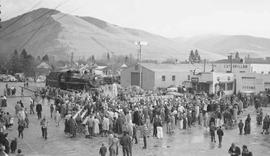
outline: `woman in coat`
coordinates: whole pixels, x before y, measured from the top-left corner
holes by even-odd
[[[94,122],[94,135],[98,135],[100,133],[99,126],[100,123],[97,117],[95,115]]]
[[[251,121],[250,114],[248,114],[247,119],[245,121],[245,127],[244,128],[245,134],[250,134],[251,129],[250,124]]]
[[[111,143],[109,147],[110,156],[117,156],[118,154],[119,140],[117,137],[117,136],[114,135],[114,136]]]
[[[72,116],[71,116],[69,120],[70,131],[70,135],[71,133],[72,137],[75,137],[76,136],[76,132],[77,124],[75,120],[74,120]]]

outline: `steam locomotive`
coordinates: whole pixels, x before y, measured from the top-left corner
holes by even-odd
[[[46,78],[46,86],[54,87],[66,90],[70,89],[75,90],[88,90],[92,88],[97,88],[101,85],[111,84],[115,83],[119,83],[120,79],[120,77],[102,77],[92,74],[82,74],[78,71],[68,70],[70,71],[60,72],[51,72]]]

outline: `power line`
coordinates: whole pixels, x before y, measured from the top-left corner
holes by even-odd
[[[93,40],[99,45],[103,48],[107,50],[107,51],[111,51],[110,50],[96,39],[93,37],[91,37],[92,39]]]
[[[31,30],[30,31],[18,34],[19,36],[23,36],[27,34],[31,33],[39,29],[40,28],[36,28]],[[47,22],[47,23],[43,25],[41,29],[46,27],[47,26],[54,24],[57,24],[53,22]],[[63,15],[55,19],[58,20],[59,20],[69,15],[70,14],[63,14]],[[73,10],[69,13],[71,13],[81,8],[78,8]]]
[[[12,22],[8,25],[2,29],[2,32],[9,28],[10,27],[15,24],[24,17],[27,13],[24,14],[20,16],[15,20],[13,21],[15,22]],[[30,11],[37,7],[41,2],[41,0],[33,6],[29,11]]]
[[[15,32],[16,32],[21,29],[27,26],[40,19],[44,16],[45,16],[51,12],[52,11],[53,11],[61,6],[61,5],[65,4],[68,0],[64,1],[64,2],[57,5],[54,9],[54,10],[49,10],[43,14],[34,19],[26,24],[22,25],[22,26],[15,30],[5,34],[1,36],[0,35],[0,39],[1,39]]]
[[[44,24],[49,20],[50,16],[47,16],[46,20],[45,21],[45,22],[43,22],[37,30],[37,31],[33,33],[30,37],[19,49],[21,49],[29,43],[39,31],[40,31]],[[61,3],[57,6],[54,8],[56,9],[67,2],[69,0],[65,0],[67,1],[64,1],[64,3]],[[53,13],[52,11],[51,13]]]
[[[34,37],[41,29],[44,24],[49,20],[50,16],[48,16],[45,21],[46,22],[43,22],[37,30],[37,31],[34,32],[30,37],[19,49],[19,52],[26,44],[27,46],[27,42],[28,44]]]

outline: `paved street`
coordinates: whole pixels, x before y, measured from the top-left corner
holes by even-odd
[[[138,145],[133,145],[133,156],[177,156],[183,155],[184,156],[198,156],[196,155],[205,156],[229,156],[227,152],[231,143],[234,142],[241,148],[244,143],[252,151],[254,156],[266,156],[270,155],[270,135],[260,135],[261,127],[256,126],[256,122],[254,108],[249,108],[243,113],[244,118],[250,112],[252,120],[251,127],[251,135],[245,136],[238,135],[238,129],[228,130],[223,131],[225,134],[222,148],[218,148],[218,145],[210,142],[210,137],[207,131],[200,127],[194,127],[190,130],[180,130],[176,129],[174,134],[170,136],[165,135],[165,137],[161,140],[150,137],[148,140],[148,149],[144,150],[142,148],[142,140],[141,138]],[[68,138],[64,133],[64,126],[62,122],[60,127],[56,127],[54,121],[50,119],[48,131],[48,140],[42,140],[39,122],[36,115],[30,115],[30,127],[24,131],[24,139],[19,139],[19,148],[22,148],[24,153],[31,156],[75,156],[79,155],[86,156],[97,156],[100,145],[103,141],[107,145],[108,140],[104,138],[85,139],[84,136],[79,136],[75,138]],[[14,107],[16,102],[22,98],[18,97],[16,98],[8,98],[8,105],[7,110],[13,114],[15,111]],[[10,130],[8,130],[10,139],[17,137],[17,124]],[[49,117],[49,105],[45,104],[43,107],[44,111],[43,114],[47,117]],[[25,105],[29,110],[29,96],[21,99]],[[3,94],[4,83],[0,83],[0,93]],[[270,113],[270,108],[264,109],[264,113]],[[30,95],[30,92],[25,90],[24,93]],[[122,151],[120,149],[120,155],[122,155]],[[20,84],[16,84],[17,87]]]

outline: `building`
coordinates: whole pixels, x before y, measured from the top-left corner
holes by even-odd
[[[204,65],[202,64],[160,64],[148,63],[144,63],[140,65],[138,64],[133,65],[127,68],[121,72],[121,85],[124,87],[134,86],[132,85],[140,86],[140,69],[141,71],[141,86],[143,89],[150,90],[158,88],[166,88],[173,85],[174,86],[179,86],[183,84],[183,82],[190,80],[191,73],[202,72],[204,69]],[[210,71],[211,66],[207,65],[206,64],[205,68],[206,71]]]
[[[219,92],[219,91],[223,91],[225,94],[226,95],[230,95],[234,94],[235,87],[234,74],[232,73],[226,73],[208,72],[204,72],[200,73],[192,75],[191,80],[192,86],[195,90],[199,92],[203,91],[208,94],[215,94]]]
[[[269,58],[263,59],[265,58],[246,58],[242,59],[239,57],[239,53],[236,53],[235,57],[233,59],[233,56],[228,56],[228,59],[219,60],[214,63],[213,67],[215,72],[222,72],[243,73],[259,73],[266,74],[270,73],[270,69]]]
[[[96,75],[105,76],[111,76],[113,73],[111,67],[107,66],[96,66],[98,67],[94,68],[94,72]]]
[[[236,86],[236,93],[254,93],[256,94],[270,89],[270,76],[269,74],[251,73],[237,73],[239,74],[235,74]]]
[[[42,75],[48,75],[52,69],[52,68],[49,64],[45,62],[41,62],[38,66],[37,64],[36,70],[36,74],[37,76]]]
[[[231,64],[229,63],[215,63],[214,66],[214,71],[217,72],[222,72],[227,73],[232,71],[232,73],[259,73],[266,74],[270,73],[270,64],[253,64],[237,63],[233,63],[231,69]]]

